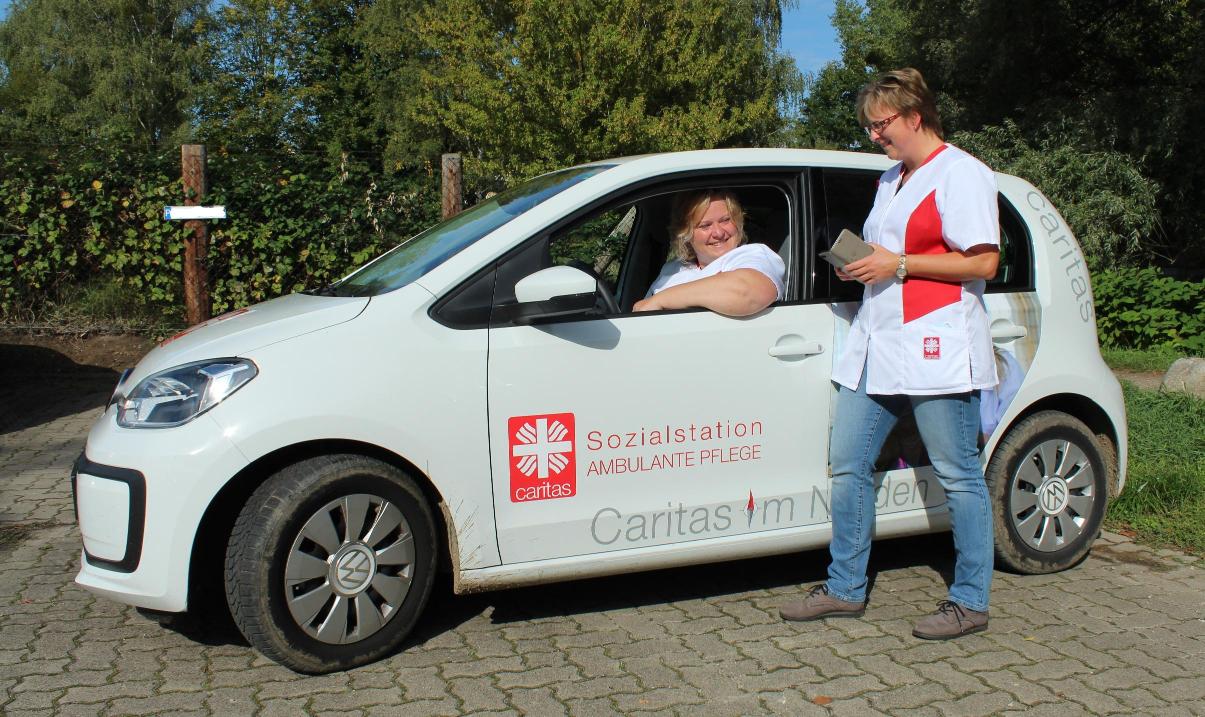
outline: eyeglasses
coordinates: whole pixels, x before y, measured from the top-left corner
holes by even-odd
[[[872,122],[863,127],[868,137],[872,136],[873,133],[877,133],[881,135],[882,133],[890,123],[900,116],[898,112],[884,119]]]

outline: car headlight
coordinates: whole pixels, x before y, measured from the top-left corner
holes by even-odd
[[[224,358],[192,363],[176,367],[148,376],[137,384],[127,397],[118,399],[117,423],[127,428],[165,428],[184,424],[208,410],[239,389],[257,375],[259,369],[248,359]]]

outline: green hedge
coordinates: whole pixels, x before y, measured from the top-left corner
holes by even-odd
[[[1113,348],[1151,349],[1170,348],[1186,354],[1205,355],[1205,282],[1182,281],[1162,275],[1157,269],[1148,267],[1141,269],[1126,268],[1093,273],[1093,289],[1099,338],[1102,346]]]
[[[158,154],[138,153],[119,148],[92,148],[85,151],[37,153],[0,152],[0,316],[37,314],[37,307],[59,298],[80,283],[99,280],[118,283],[143,305],[175,313],[180,305],[183,223],[163,220],[163,206],[183,203],[178,149]],[[213,313],[329,282],[439,219],[439,176],[425,171],[391,174],[372,172],[365,163],[345,159],[333,161],[311,155],[248,155],[209,150],[209,204],[226,204],[229,219],[210,222],[209,268]]]

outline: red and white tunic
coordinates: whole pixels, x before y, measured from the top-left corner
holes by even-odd
[[[952,282],[911,277],[865,286],[863,302],[852,323],[846,342],[834,366],[833,380],[855,391],[862,377],[863,366],[867,366],[867,394],[940,395],[994,387],[997,379],[987,314],[982,297],[985,281]],[[928,157],[901,188],[901,162],[880,177],[875,202],[863,229],[865,240],[899,254],[937,254],[989,244],[999,246],[999,225],[996,181],[991,169],[954,145],[945,144]]]

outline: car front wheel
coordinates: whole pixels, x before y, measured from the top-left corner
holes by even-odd
[[[252,646],[268,657],[301,673],[326,673],[368,663],[394,651],[415,624],[432,588],[436,557],[434,523],[428,502],[412,479],[392,465],[361,455],[322,456],[289,466],[271,477],[253,493],[236,521],[227,550],[225,566],[226,598],[235,621]]]
[[[1086,556],[1097,536],[1107,507],[1107,467],[1097,438],[1085,424],[1070,415],[1056,411],[1042,411],[1026,418],[1011,428],[998,445],[989,464],[986,475],[995,511],[996,559],[1005,567],[1021,573],[1042,574],[1064,570],[1078,563]]]

